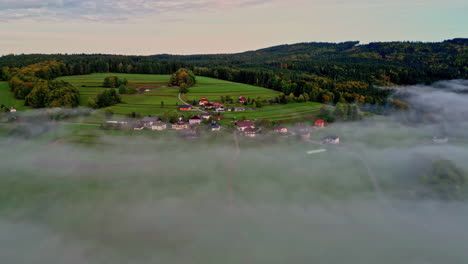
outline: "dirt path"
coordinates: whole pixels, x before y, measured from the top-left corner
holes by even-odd
[[[202,112],[204,113],[208,113],[208,112],[200,108],[201,107],[192,106],[192,109],[196,109],[194,110]],[[186,105],[190,105],[190,104],[184,101],[181,96],[181,93],[179,93],[178,96],[179,101],[183,103],[182,104]]]

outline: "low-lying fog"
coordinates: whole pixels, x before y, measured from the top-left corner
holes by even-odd
[[[316,133],[321,137],[330,134],[341,136],[341,146],[318,146],[308,142],[278,142],[268,145],[242,140],[239,155],[234,142],[215,144],[164,138],[102,136],[96,147],[82,147],[61,142],[12,138],[0,138],[0,263],[67,263],[270,263],[398,263],[431,264],[468,262],[468,205],[465,199],[468,193],[463,181],[453,188],[457,198],[437,195],[437,189],[421,180],[430,170],[433,161],[448,160],[468,177],[468,80],[455,80],[432,85],[402,88],[413,108],[410,113],[370,119],[355,123],[339,123]],[[449,138],[448,144],[437,144],[432,141],[435,135]],[[307,151],[326,147],[326,152],[309,155]],[[56,133],[66,133],[59,126]],[[420,116],[432,116],[421,121]]]

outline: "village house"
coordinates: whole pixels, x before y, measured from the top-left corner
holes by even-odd
[[[209,103],[209,100],[207,98],[203,97],[199,100],[199,105],[202,106],[203,106],[208,103]]]
[[[207,109],[213,109],[214,108],[214,104],[212,103],[206,103],[205,105],[204,103],[204,108]]]
[[[322,141],[323,144],[339,144],[340,142],[340,138],[336,136],[327,136],[323,138]]]
[[[219,115],[215,118],[219,121],[223,119],[223,117]]]
[[[316,120],[314,124],[315,127],[318,128],[324,128],[325,126],[325,121],[323,120]]]
[[[250,127],[246,128],[243,132],[244,135],[248,137],[256,137],[256,130],[253,128]]]
[[[193,106],[187,105],[180,105],[179,108],[180,111],[190,111],[192,107]]]
[[[140,131],[144,129],[145,129],[145,124],[141,121],[137,121],[132,124],[132,129],[136,131]]]
[[[212,122],[212,123],[208,125],[208,130],[211,131],[220,131],[221,127],[220,125],[215,122]]]
[[[309,139],[310,137],[310,131],[308,127],[304,124],[297,124],[295,128],[297,135],[304,139]]]
[[[245,96],[240,96],[238,100],[239,100],[239,103],[244,104],[247,102],[247,98],[243,97]]]
[[[234,107],[233,110],[235,112],[244,111],[247,110],[243,107]]]
[[[172,124],[172,129],[177,130],[184,130],[189,129],[190,125],[190,123],[188,122],[180,121],[174,124]]]
[[[159,117],[146,117],[141,120],[141,121],[144,125],[147,128],[151,128],[153,124],[161,120],[160,119]]]
[[[15,108],[11,107],[10,109],[9,107],[9,112],[11,113],[15,113],[17,110]]]
[[[244,132],[247,128],[255,129],[255,126],[251,121],[247,120],[246,121],[242,121],[236,122],[236,124],[238,131]]]
[[[275,127],[274,131],[278,133],[288,133],[288,129],[287,128],[282,126],[277,126],[279,127]]]
[[[216,107],[215,111],[219,113],[221,112],[225,112],[225,110],[223,106],[218,106],[220,107]]]
[[[192,116],[189,120],[190,125],[197,125],[201,123],[202,121],[202,120],[199,116],[195,115],[196,116]]]
[[[167,124],[161,121],[160,121],[153,123],[151,127],[152,130],[158,131],[162,131],[166,129],[167,129]]]
[[[208,113],[202,113],[200,116],[201,118],[205,120],[209,120],[212,116]]]
[[[128,126],[128,122],[126,121],[106,121],[104,124],[104,128],[111,129],[123,129],[127,127]]]
[[[222,104],[218,102],[214,102],[213,105],[214,108],[223,107],[223,104]]]

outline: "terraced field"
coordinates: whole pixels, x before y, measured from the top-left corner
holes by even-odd
[[[118,114],[127,114],[133,112],[137,112],[143,115],[159,115],[168,110],[176,110],[178,105],[182,103],[178,99],[178,88],[167,87],[167,83],[170,77],[169,75],[120,74],[114,73],[101,73],[88,75],[59,77],[58,80],[63,80],[71,83],[80,90],[81,97],[80,104],[84,106],[88,104],[89,99],[93,98],[99,93],[107,89],[100,86],[106,76],[117,76],[125,78],[129,81],[129,86],[139,90],[143,93],[132,95],[122,95],[123,103],[107,108]],[[230,82],[204,77],[197,77],[197,85],[191,88],[189,93],[182,98],[187,101],[196,100],[205,97],[212,101],[218,101],[220,97],[230,95],[233,99],[242,96],[255,98],[259,97],[267,99],[274,98],[279,92],[260,87]],[[164,102],[164,107],[161,106],[161,102]]]
[[[251,120],[266,119],[273,121],[285,121],[305,118],[309,117],[312,118],[317,116],[320,110],[323,105],[319,103],[311,102],[304,103],[293,103],[285,105],[275,105],[267,106],[253,110],[246,111],[240,112],[226,112],[224,116],[228,118],[234,118],[238,119],[244,117]]]
[[[129,95],[122,95],[123,103],[107,108],[118,114],[128,114],[132,112],[137,112],[144,116],[150,115],[155,116],[160,115],[165,111],[173,111],[178,109],[179,101],[177,88],[167,87],[167,83],[170,77],[169,75],[120,74],[114,73],[101,73],[81,76],[65,76],[58,79],[68,81],[78,88],[81,94],[81,105],[86,106],[89,99],[94,98],[98,93],[108,89],[101,86],[105,77],[110,76],[118,76],[122,78],[126,78],[129,82],[129,86],[139,90],[139,94]],[[278,95],[277,91],[255,86],[231,82],[205,77],[197,77],[197,85],[189,89],[189,93],[183,96],[183,99],[188,102],[194,100],[198,100],[202,97],[206,97],[211,101],[219,101],[221,96],[231,96],[231,98],[236,99],[240,96],[255,98],[271,99]],[[244,117],[251,120],[268,119],[272,121],[283,121],[294,120],[304,118],[316,117],[322,104],[316,103],[308,102],[306,103],[298,103],[283,105],[269,105],[258,109],[241,112],[227,112],[223,115],[229,120],[238,119]],[[187,112],[186,115],[194,114],[199,112]],[[161,106],[161,102],[164,102],[164,106]]]

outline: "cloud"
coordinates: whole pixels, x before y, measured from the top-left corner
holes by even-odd
[[[199,10],[212,11],[222,9],[238,7],[253,6],[274,2],[277,1],[257,0],[187,0],[159,0],[155,1],[145,0],[121,0],[115,1],[103,0],[87,1],[65,0],[50,0],[42,1],[34,0],[20,1],[22,2],[6,0],[7,1],[0,1],[0,16],[3,21],[14,20],[76,20],[105,21],[128,20],[140,16],[146,16],[175,11],[184,11]]]

